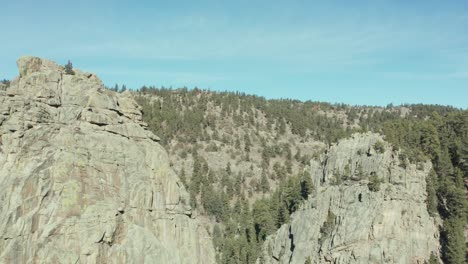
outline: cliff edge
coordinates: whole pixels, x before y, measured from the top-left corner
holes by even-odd
[[[22,57],[17,62],[20,74],[7,89],[0,90],[0,262],[5,263],[215,263],[215,255],[211,240],[206,230],[192,217],[188,194],[171,168],[166,152],[158,143],[159,138],[146,129],[141,110],[128,92],[121,94],[106,90],[100,80],[93,74],[74,69],[74,74],[66,74],[64,67],[38,57]]]
[[[302,208],[292,215],[290,224],[283,225],[276,233],[268,238],[264,246],[264,252],[260,262],[269,263],[305,263],[307,259],[312,263],[332,263],[336,264],[363,263],[425,263],[433,252],[437,257],[440,248],[437,220],[429,215],[426,204],[426,179],[432,167],[431,163],[410,164],[405,160],[378,134],[368,133],[364,134],[355,134],[350,138],[341,140],[318,159],[312,160],[309,169],[314,182],[315,191]]]

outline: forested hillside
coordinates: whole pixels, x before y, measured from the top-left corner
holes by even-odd
[[[443,224],[440,228],[441,256],[446,263],[464,263],[466,251],[467,210],[468,154],[468,111],[445,106],[423,105],[388,106],[384,108],[363,106],[354,107],[346,105],[284,99],[276,100],[267,100],[261,97],[238,93],[180,89],[176,90],[143,86],[134,96],[143,108],[144,120],[155,134],[161,137],[161,141],[170,154],[172,165],[190,193],[192,206],[215,223],[212,233],[219,263],[254,263],[266,237],[288,221],[291,214],[300,208],[302,201],[307,200],[314,187],[306,169],[310,160],[316,159],[340,139],[348,137],[354,133],[372,131],[384,135],[385,140],[393,145],[393,149],[398,155],[401,167],[429,160],[433,163],[433,171],[427,183],[428,200],[427,205],[429,212],[443,220]],[[345,176],[336,178],[336,184],[342,184],[349,179]],[[377,152],[384,147],[378,142],[373,147]],[[369,188],[379,188],[377,178]]]

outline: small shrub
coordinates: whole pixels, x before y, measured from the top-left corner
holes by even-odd
[[[379,191],[380,189],[380,185],[382,182],[382,181],[378,176],[374,175],[372,175],[369,179],[368,187],[370,191],[375,192]]]
[[[312,154],[311,158],[315,160],[319,160],[322,155],[323,154],[325,153],[325,149],[321,148],[317,150]]]
[[[319,240],[319,243],[323,242],[325,239],[325,238],[329,237],[335,226],[335,221],[336,215],[330,210],[329,209],[326,221],[324,223],[320,229],[321,236]]]
[[[205,151],[210,152],[217,152],[218,150],[218,149],[217,145],[213,142],[209,144],[205,149]]]
[[[400,163],[399,166],[404,169],[406,169],[408,164],[407,160],[407,156],[406,153],[402,152],[401,154],[400,152],[399,159]]]
[[[343,176],[344,180],[345,180],[352,176],[351,168],[349,164],[350,163],[347,163],[344,168],[344,174]],[[350,162],[349,160],[348,162]]]
[[[0,84],[3,84],[7,89],[10,85],[10,81],[6,79],[4,79],[0,81]]]
[[[76,74],[75,73],[73,70],[73,66],[70,60],[68,60],[68,63],[64,66],[65,70],[65,74],[72,75]]]
[[[355,177],[359,178],[357,179],[362,179],[366,176],[364,172],[361,164],[358,164],[358,165],[355,171]]]
[[[343,183],[343,179],[341,175],[338,174],[340,173],[334,172],[334,174],[333,178],[332,178],[330,183],[333,185],[338,186],[336,185],[341,185]]]
[[[186,150],[182,150],[179,155],[181,155],[179,156],[183,159],[186,159],[188,155],[187,151]]]
[[[435,252],[431,252],[430,258],[429,259],[427,263],[430,264],[436,264],[440,263],[438,259],[434,253]]]
[[[385,152],[385,147],[383,142],[379,140],[380,141],[378,141],[374,144],[374,148],[376,151],[376,152],[381,154]]]

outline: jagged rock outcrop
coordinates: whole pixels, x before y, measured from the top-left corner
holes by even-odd
[[[11,82],[11,86],[5,90],[0,90],[0,263],[214,263],[215,254],[207,231],[192,217],[187,192],[170,167],[166,151],[157,143],[158,138],[146,129],[140,108],[128,93],[119,94],[106,90],[96,75],[75,70],[75,75],[65,74],[64,68],[52,62],[34,57],[22,57],[18,62],[20,76]]]
[[[312,263],[422,263],[430,257],[431,252],[437,253],[439,248],[437,222],[428,213],[426,205],[426,178],[431,168],[430,162],[417,165],[410,164],[406,165],[400,161],[396,152],[376,134],[356,134],[351,138],[342,140],[330,148],[327,153],[322,155],[321,160],[312,160],[310,169],[316,188],[315,193],[311,196],[302,209],[293,214],[290,224],[283,225],[276,233],[268,238],[264,246],[264,253],[261,260],[267,263],[304,263],[309,257]],[[383,181],[378,188],[370,190],[369,180],[371,175]],[[336,184],[338,177],[345,180],[340,184]]]

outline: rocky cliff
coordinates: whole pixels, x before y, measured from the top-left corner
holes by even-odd
[[[9,89],[0,89],[0,262],[5,263],[214,263],[214,251],[207,231],[192,217],[188,195],[169,165],[167,154],[158,143],[158,137],[147,130],[139,107],[128,93],[119,94],[105,90],[102,83],[95,75],[75,70],[75,74],[66,74],[64,68],[49,61],[33,57],[23,57],[17,62],[21,76],[12,81]]]
[[[301,210],[292,215],[291,224],[284,225],[273,235],[268,238],[264,246],[264,253],[259,262],[272,263],[304,263],[308,259],[313,263],[422,263],[429,258],[432,252],[439,252],[438,232],[436,220],[429,216],[426,206],[426,178],[431,168],[430,162],[417,165],[407,164],[405,160],[400,160],[397,153],[377,134],[355,134],[352,138],[340,140],[338,144],[331,146],[319,160],[312,160],[310,170],[316,189]]]

